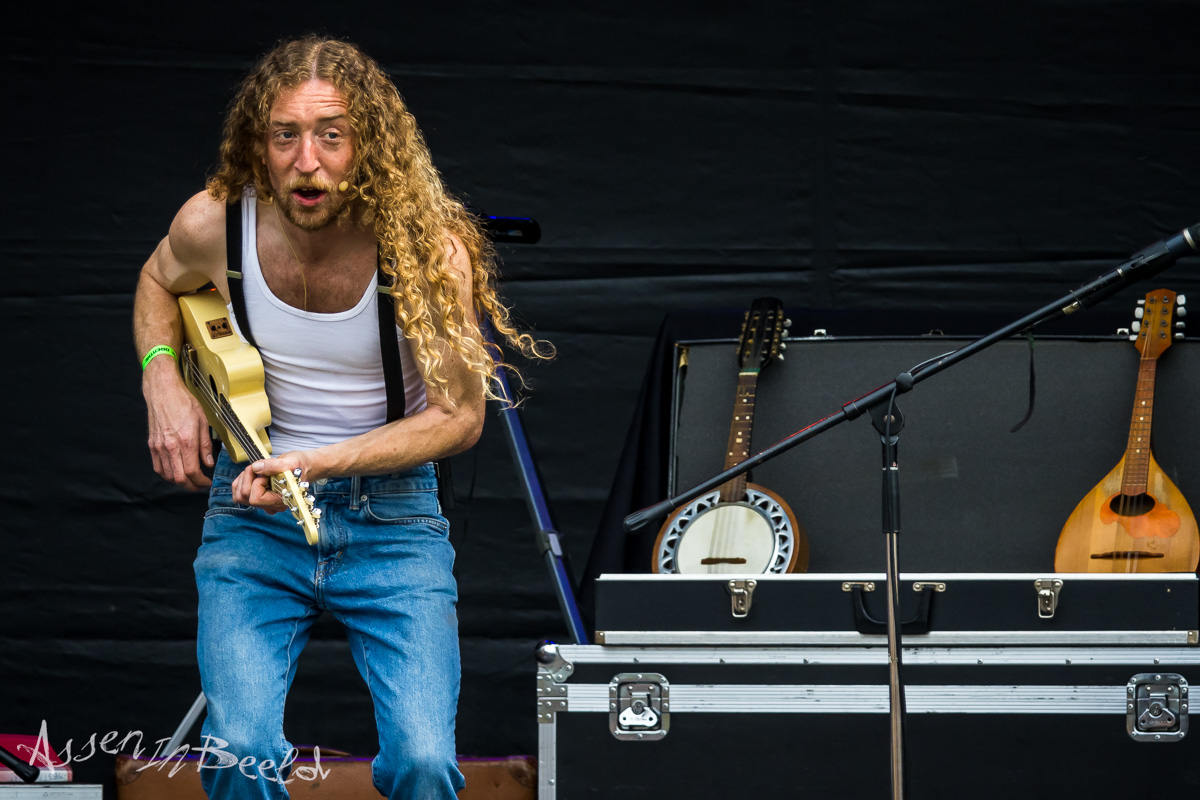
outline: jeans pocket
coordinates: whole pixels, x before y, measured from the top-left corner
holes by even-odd
[[[204,517],[206,519],[222,515],[237,515],[244,514],[254,511],[253,507],[233,502],[231,488],[215,486],[210,492],[209,505]]]
[[[448,533],[449,523],[441,514],[435,489],[426,491],[379,494],[373,494],[368,496],[362,507],[364,515],[374,521],[387,524],[428,524]]]

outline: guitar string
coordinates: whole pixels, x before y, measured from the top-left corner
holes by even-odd
[[[221,404],[209,385],[205,382],[199,382],[192,380],[188,382],[199,390],[209,402],[217,416],[248,454],[254,455],[258,459],[265,458],[256,441],[252,438],[238,418],[227,411]],[[192,376],[201,375],[193,350],[186,357]],[[282,489],[276,483],[285,484],[284,480],[272,476],[271,480],[273,489]],[[299,502],[294,503],[286,503],[292,511],[302,513]]]
[[[1114,526],[1111,549],[1114,553],[1118,549],[1119,541],[1118,537],[1121,529],[1121,518],[1127,516],[1126,512],[1130,509],[1130,502],[1126,493],[1126,486],[1125,479],[1129,465],[1127,457],[1125,465],[1122,471],[1121,480],[1118,493],[1116,513],[1118,517]],[[1139,376],[1135,390],[1135,399],[1134,406],[1131,416],[1131,427],[1135,426],[1135,420],[1138,415],[1137,410],[1138,397],[1141,391],[1141,377],[1142,367],[1146,360],[1144,351],[1139,350]],[[1116,572],[1119,566],[1121,572],[1131,572],[1133,559],[1114,559],[1110,562],[1110,572]],[[1128,455],[1128,444],[1126,456]]]
[[[1139,376],[1135,399],[1134,415],[1145,416],[1139,413],[1137,404],[1137,395],[1143,393],[1142,378],[1143,366],[1147,368],[1146,381],[1149,385],[1149,391],[1152,398],[1154,376],[1150,374],[1149,365],[1155,360],[1150,358],[1148,352],[1150,348],[1146,346],[1146,353],[1140,353]],[[1148,493],[1149,465],[1149,435],[1144,435],[1147,456],[1144,471],[1139,460],[1138,467],[1143,482],[1147,483],[1146,489]],[[1125,493],[1125,488],[1122,484],[1122,497],[1118,505],[1122,516],[1126,516],[1125,511],[1134,511],[1132,498]],[[1125,559],[1125,572],[1134,572],[1138,571],[1137,559]],[[1139,427],[1148,430],[1149,426],[1139,425]]]
[[[251,436],[237,417],[226,410],[207,382],[193,380],[188,382],[202,393],[219,419],[248,454],[259,460],[266,457],[255,438]],[[193,377],[202,374],[196,360],[194,351],[190,351],[186,358]],[[272,483],[278,480],[272,476]]]
[[[728,526],[727,514],[721,514],[717,519],[710,545],[708,556],[711,559],[709,573],[721,573],[726,571],[726,565],[717,560],[717,553],[727,553]],[[739,384],[735,393],[734,419],[729,438],[728,446],[732,448],[735,444],[737,428],[737,419],[742,392],[741,377],[739,373]],[[717,502],[729,502],[724,499],[725,487],[723,487]],[[731,456],[734,451],[730,450]]]
[[[1139,412],[1138,402],[1146,390],[1142,382],[1149,384],[1149,395],[1152,400],[1155,378],[1154,374],[1142,375],[1146,365],[1156,360],[1149,356],[1149,329],[1153,329],[1153,322],[1158,314],[1156,310],[1149,320],[1151,324],[1147,326],[1144,319],[1142,329],[1147,332],[1146,346],[1139,350],[1139,371],[1135,393],[1135,401],[1132,418],[1145,417],[1146,410]],[[1126,480],[1130,467],[1128,453],[1122,475],[1116,512],[1119,518],[1127,518],[1134,509],[1133,497],[1126,493]],[[1145,445],[1146,453],[1144,471],[1141,463],[1143,459],[1138,458],[1137,470],[1144,473],[1143,479],[1148,493],[1149,469],[1150,457],[1148,436],[1142,436],[1146,441]],[[1117,561],[1123,561],[1124,573],[1139,572],[1138,558],[1127,558],[1125,559],[1113,559],[1113,567],[1117,566]],[[1116,522],[1114,533],[1119,533],[1122,526],[1119,519]],[[1136,424],[1137,428],[1148,428],[1143,424]],[[1149,405],[1148,411],[1152,414],[1153,406]],[[1131,418],[1131,427],[1135,426],[1135,420]],[[1144,423],[1144,419],[1137,419],[1136,423]],[[1128,534],[1132,537],[1132,532],[1127,529]],[[1118,542],[1114,540],[1114,550]],[[1170,542],[1166,542],[1168,551]],[[1136,451],[1133,455],[1140,456]],[[1146,403],[1145,398],[1140,401]]]
[[[730,514],[723,514],[718,517],[710,543],[709,558],[718,563],[710,563],[709,573],[723,573],[736,572],[734,565],[718,559],[717,553],[729,554],[733,542],[737,539],[735,525]],[[749,404],[740,401],[754,397],[749,388],[742,385],[742,377],[739,372],[739,384],[735,395],[734,420],[729,439],[729,447],[736,448],[737,444],[738,422],[748,422],[752,412],[744,407]],[[749,450],[749,439],[746,433],[742,433],[743,448]],[[719,498],[718,502],[737,502],[743,499],[739,497],[728,501]],[[733,478],[730,483],[735,484],[739,478]],[[739,452],[731,448],[730,453]],[[726,494],[723,487],[721,494]],[[758,376],[754,376],[755,384]],[[737,420],[740,415],[743,419]]]
[[[193,379],[202,373],[193,353],[189,353],[187,357],[192,379],[188,382],[204,395],[213,411],[247,453],[257,460],[265,457],[258,444],[250,435],[237,417],[229,414],[222,405],[219,398],[206,382]]]

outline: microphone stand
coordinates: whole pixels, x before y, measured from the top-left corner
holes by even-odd
[[[1200,248],[1200,222],[1171,237],[1144,248],[1118,267],[1045,306],[954,351],[918,365],[884,385],[842,405],[841,409],[794,433],[748,459],[673,497],[626,516],[625,530],[633,532],[749,470],[838,425],[869,412],[881,437],[883,452],[883,522],[886,544],[886,574],[888,602],[889,703],[891,751],[892,800],[904,800],[906,782],[904,744],[904,694],[901,676],[901,634],[898,621],[899,584],[898,551],[899,517],[898,436],[904,421],[895,402],[897,396],[912,390],[914,386],[1012,335],[1029,330],[1046,321],[1091,307],[1127,286],[1157,274],[1185,255]]]

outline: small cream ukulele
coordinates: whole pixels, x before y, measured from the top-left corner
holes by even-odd
[[[200,403],[212,428],[228,449],[233,460],[238,464],[265,458],[272,450],[264,429],[270,423],[271,417],[264,384],[265,376],[259,352],[235,335],[223,300],[215,290],[203,290],[178,298],[184,325],[184,345],[180,360],[185,384]],[[281,495],[311,545],[318,544],[320,509],[313,507],[313,498],[307,494],[308,483],[298,480],[298,469],[295,474],[283,472],[271,478],[272,490]]]

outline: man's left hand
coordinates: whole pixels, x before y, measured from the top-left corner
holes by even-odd
[[[297,480],[309,480],[311,473],[310,459],[305,451],[293,451],[282,455],[253,462],[232,482],[232,498],[234,502],[260,508],[272,514],[288,509],[282,497],[271,489],[271,478],[276,475],[300,469],[302,474]]]

